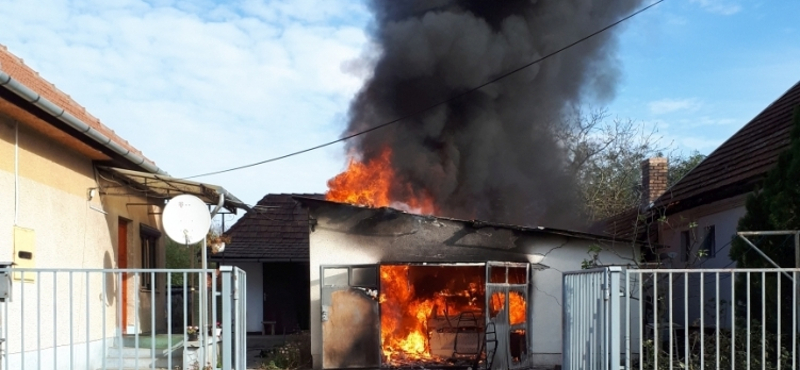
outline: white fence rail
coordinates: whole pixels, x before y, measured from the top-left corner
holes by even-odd
[[[0,269],[0,274],[13,274],[11,298],[0,303],[0,369],[173,369],[216,368],[229,369],[245,367],[245,309],[244,293],[245,275],[242,270],[224,266],[219,270],[181,269]],[[197,339],[188,331],[189,327],[198,327]]]
[[[564,369],[761,369],[797,369],[800,365],[798,342],[798,281],[800,269],[631,269],[619,272],[614,279],[616,268],[565,273],[564,279],[564,344],[563,361]],[[613,333],[619,327],[621,335]],[[600,342],[608,337],[608,344]]]

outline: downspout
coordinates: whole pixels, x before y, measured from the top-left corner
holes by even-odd
[[[222,192],[220,192],[220,196],[217,204],[210,214],[211,218],[213,218],[219,211],[222,206],[223,206],[225,198],[225,194]]]
[[[144,158],[123,147],[89,125],[67,112],[62,108],[48,100],[13,78],[0,69],[0,85],[8,89],[25,100],[35,105],[51,115],[116,153],[133,163],[152,173],[163,174],[167,174],[166,172]]]
[[[18,120],[14,120],[15,136],[14,159],[14,222],[14,226],[18,226],[19,208],[19,196],[20,192],[19,179],[19,124]]]

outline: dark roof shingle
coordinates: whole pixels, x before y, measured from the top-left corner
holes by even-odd
[[[309,261],[309,245],[308,214],[307,210],[301,207],[292,197],[297,196],[322,199],[324,196],[320,194],[268,194],[263,198],[235,224],[225,233],[231,237],[231,241],[221,253],[211,256],[212,260],[218,261],[229,260],[248,260],[265,262],[292,261]]]
[[[798,82],[726,141],[656,200],[655,206],[669,206],[671,213],[752,191],[755,184],[764,177],[777,161],[778,157],[789,145],[793,111],[796,106],[800,106],[800,82]]]

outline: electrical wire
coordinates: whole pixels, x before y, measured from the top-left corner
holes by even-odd
[[[610,29],[631,18],[657,5],[666,0],[659,0],[594,32],[542,57],[510,71],[504,73],[484,83],[464,91],[446,99],[427,106],[411,113],[358,132],[344,136],[338,139],[330,141],[308,148],[276,157],[236,167],[185,177],[182,179],[190,179],[214,175],[248,168],[281,160],[333,145],[397,123],[419,115],[440,106],[454,101],[501,80],[539,63],[595,36]]]

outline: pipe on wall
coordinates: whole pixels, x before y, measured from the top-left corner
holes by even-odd
[[[136,154],[125,148],[105,135],[69,113],[62,108],[48,100],[15,79],[0,69],[0,86],[5,87],[17,95],[40,108],[52,116],[58,119],[109,149],[119,154],[127,160],[139,166],[149,172],[166,175],[167,173],[154,164],[148,161],[142,156]]]
[[[15,140],[14,155],[14,225],[18,226],[19,210],[19,197],[20,193],[19,176],[19,122],[14,119]]]

